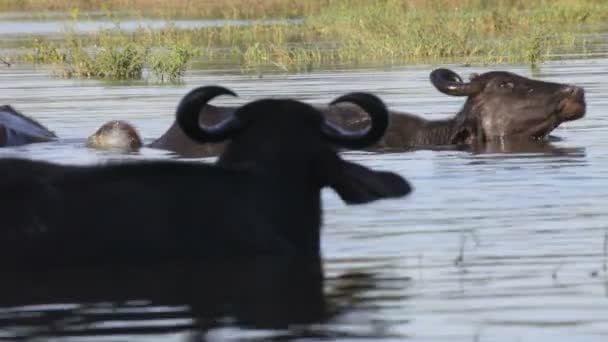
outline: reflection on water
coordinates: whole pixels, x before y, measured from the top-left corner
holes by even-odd
[[[361,329],[340,331],[339,327],[342,317],[363,310],[379,311],[379,308],[365,308],[362,294],[377,287],[380,282],[391,283],[364,272],[348,272],[330,279],[323,279],[322,264],[317,260],[298,261],[260,258],[255,260],[214,263],[187,263],[155,265],[140,267],[115,266],[108,268],[59,270],[37,273],[2,274],[4,280],[0,285],[0,328],[0,339],[23,340],[34,338],[72,338],[145,335],[149,336],[173,334],[186,341],[202,341],[208,336],[222,335],[233,326],[238,325],[241,331],[232,331],[227,335],[253,341],[302,337],[338,337],[346,338],[379,337],[373,332],[373,327],[367,327],[368,333]]]
[[[319,269],[284,264],[230,265],[160,265],[142,270],[89,270],[11,277],[3,275],[0,284],[0,337],[57,336],[59,340],[96,340],[184,341],[221,340],[299,340],[474,341],[606,341],[608,336],[607,213],[605,206],[608,195],[608,121],[604,115],[608,107],[608,59],[549,62],[533,75],[543,80],[573,83],[585,87],[589,112],[584,119],[563,124],[552,133],[561,139],[516,148],[508,145],[488,146],[478,151],[428,150],[387,153],[348,152],[345,157],[375,168],[397,171],[415,185],[413,194],[401,200],[382,201],[363,206],[345,206],[332,191],[324,191],[325,223],[322,242],[324,282],[319,281]],[[131,121],[148,141],[162,134],[171,125],[177,101],[191,88],[205,84],[221,84],[237,91],[239,98],[221,97],[214,104],[236,104],[266,96],[291,96],[315,103],[326,103],[337,96],[349,91],[374,91],[393,108],[439,119],[455,114],[464,99],[442,95],[429,84],[428,75],[433,66],[415,67],[252,77],[208,71],[190,72],[182,86],[140,85],[110,85],[98,81],[57,79],[35,69],[0,68],[0,104],[10,104],[52,128],[64,141],[0,150],[0,156],[16,156],[81,164],[118,158],[175,158],[172,154],[150,148],[129,156],[85,149],[83,140],[107,120],[118,119]],[[464,75],[497,68],[531,76],[524,66],[474,67],[449,66]]]
[[[0,311],[0,325],[5,328],[4,334],[14,333],[13,338],[47,335],[56,336],[86,336],[146,334],[159,334],[184,331],[195,334],[201,334],[229,323],[261,329],[285,329],[294,324],[302,325],[326,321],[327,312],[323,292],[320,262],[293,262],[268,258],[242,262],[203,264],[191,263],[171,264],[132,268],[119,266],[108,269],[75,269],[43,273],[8,275],[0,286],[0,290],[3,295],[1,303],[5,308]]]

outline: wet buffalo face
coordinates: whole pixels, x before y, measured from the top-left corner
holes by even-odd
[[[87,147],[105,149],[117,149],[131,151],[136,150],[142,147],[142,142],[135,128],[125,121],[110,121],[99,128],[93,135],[89,136],[86,143]]]
[[[467,100],[456,119],[459,132],[455,143],[463,143],[476,141],[542,139],[563,122],[577,120],[585,115],[586,108],[584,90],[578,86],[534,80],[508,72],[496,71],[486,73],[479,75],[473,75],[468,83],[463,82],[459,76],[451,70],[443,69],[438,69],[431,73],[431,81],[438,90],[446,94],[454,96],[468,96]]]

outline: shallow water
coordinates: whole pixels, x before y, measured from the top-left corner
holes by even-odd
[[[14,38],[31,35],[54,35],[63,33],[68,29],[80,34],[93,33],[103,30],[114,29],[118,26],[116,20],[106,20],[97,18],[93,18],[86,20],[80,20],[69,22],[65,20],[48,20],[42,21],[38,19],[27,19],[11,20],[5,13],[4,17],[0,16],[0,31],[4,39]],[[291,20],[277,20],[273,19],[259,20],[230,20],[226,19],[216,20],[186,20],[188,19],[170,20],[143,18],[139,19],[122,19],[119,26],[124,31],[130,32],[140,28],[155,30],[170,27],[174,27],[180,29],[186,29],[220,27],[227,25],[236,26],[246,26],[258,24],[298,23],[302,20],[289,19]]]
[[[0,310],[0,336],[10,339],[22,335],[63,336],[60,340],[86,341],[130,340],[143,341],[246,340],[288,339],[457,341],[605,341],[608,337],[608,280],[605,237],[608,232],[605,204],[608,197],[608,117],[608,59],[546,62],[537,73],[520,66],[480,67],[449,66],[464,76],[474,72],[502,69],[545,80],[573,83],[585,87],[588,109],[585,119],[564,124],[553,133],[563,139],[546,152],[476,154],[452,151],[422,151],[390,154],[348,153],[345,157],[376,168],[397,171],[412,183],[416,190],[407,198],[357,206],[345,206],[331,190],[324,191],[325,223],[322,240],[325,274],[325,300],[343,310],[325,323],[306,329],[277,330],[247,328],[228,319],[205,325],[192,319],[194,313],[174,298],[152,301],[148,299],[179,294],[176,288],[154,277],[173,279],[178,283],[181,275],[158,273],[108,279],[103,273],[95,275],[68,274],[54,277],[49,283],[27,282],[15,292],[42,291],[47,295],[24,297],[0,293],[5,307]],[[69,80],[50,77],[46,71],[16,67],[0,68],[0,104],[10,104],[55,130],[66,141],[0,150],[0,156],[20,156],[69,163],[88,163],[125,156],[85,149],[83,140],[107,120],[124,119],[134,123],[148,141],[160,135],[171,124],[176,103],[191,88],[205,84],[219,84],[234,89],[241,98],[218,98],[216,104],[240,103],[266,96],[289,96],[315,103],[325,103],[348,91],[374,91],[393,108],[423,115],[428,118],[442,118],[457,112],[464,99],[439,94],[427,80],[433,65],[377,70],[349,70],[290,75],[266,75],[262,78],[208,71],[191,71],[181,86],[140,85],[113,85],[93,80]],[[172,154],[146,148],[133,158],[171,158]],[[278,291],[259,299],[270,307],[283,300]],[[306,289],[301,283],[297,290],[310,290],[307,305],[315,305],[314,284]],[[250,285],[261,277],[246,276],[237,283]],[[304,302],[291,306],[291,313],[305,311]],[[45,284],[47,290],[35,289],[35,284]],[[281,279],[282,272],[275,272],[271,279]],[[80,284],[72,292],[67,284]]]

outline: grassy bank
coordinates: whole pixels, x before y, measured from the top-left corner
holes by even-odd
[[[377,1],[357,0],[268,1],[229,0],[238,11],[216,16],[225,17],[255,16],[258,12],[279,16],[304,15],[303,24],[280,23],[271,25],[235,26],[181,30],[171,27],[161,30],[150,30],[143,28],[135,32],[123,32],[120,28],[90,35],[82,36],[68,30],[60,41],[32,40],[33,53],[25,57],[30,61],[57,65],[67,75],[76,75],[117,78],[138,78],[146,65],[163,79],[178,79],[185,70],[190,58],[197,56],[209,62],[224,61],[241,67],[245,73],[270,68],[288,71],[307,70],[329,65],[377,65],[456,62],[471,63],[526,63],[533,65],[540,63],[552,52],[568,51],[586,44],[572,32],[608,21],[608,1],[586,0],[521,1],[517,0],[491,2],[478,0],[381,0]],[[115,0],[107,3],[123,6],[156,2],[156,0]],[[187,4],[200,6],[199,1],[176,1],[175,4]],[[65,0],[51,2],[57,6],[63,3],[82,2]],[[308,3],[307,8],[298,7],[297,3]],[[97,0],[88,0],[89,5],[95,4]],[[241,8],[246,4],[253,4],[247,9]]]

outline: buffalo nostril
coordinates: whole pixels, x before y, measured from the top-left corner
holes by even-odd
[[[580,102],[583,102],[584,100],[584,89],[579,87],[574,87],[574,89],[572,93],[575,98]]]

